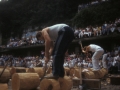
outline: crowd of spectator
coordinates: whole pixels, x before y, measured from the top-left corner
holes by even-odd
[[[110,1],[108,0],[91,0],[93,1],[89,0],[92,1],[87,3],[88,4],[80,4],[78,7],[78,12],[79,14],[80,10],[90,6],[93,5],[99,4],[106,1]]]
[[[31,37],[19,39],[10,39],[9,42],[6,47],[9,48],[14,47],[27,46],[40,44],[44,44],[44,41],[37,40],[35,36],[31,36]]]
[[[101,36],[113,34],[115,32],[120,33],[120,18],[118,18],[114,21],[116,22],[110,22],[112,21],[106,22],[101,26],[96,25],[94,26],[88,26],[85,28],[76,28],[75,31],[75,37],[78,38],[83,38],[90,37]]]
[[[36,67],[43,67],[45,62],[44,61],[44,51],[41,51],[41,55],[39,56],[34,56],[18,57],[14,57],[11,55],[1,55],[0,60],[0,66],[4,66],[7,61],[9,60],[9,62],[8,66],[21,67],[25,67],[29,68]],[[64,63],[64,67],[70,67],[70,68],[74,67],[78,67],[82,65],[82,67],[87,68],[91,68],[93,67],[92,62],[92,58],[91,58],[93,53],[91,52],[90,52],[87,54],[79,53],[75,53],[73,52],[69,54],[65,57]],[[109,71],[109,73],[117,73],[115,74],[119,73],[120,69],[120,46],[117,45],[112,51],[109,51],[105,50],[105,53],[102,55],[107,54],[106,61],[106,63],[107,67],[106,67]],[[102,69],[103,64],[102,62],[103,56],[102,56],[99,61],[99,64]],[[50,62],[52,62],[52,58],[51,56]]]
[[[75,36],[75,37],[79,39],[80,38],[86,38],[99,36],[103,36],[113,34],[115,32],[120,33],[120,18],[118,18],[114,21],[116,22],[110,22],[112,21],[106,22],[101,26],[96,25],[94,26],[88,26],[85,28],[75,28],[74,32]],[[34,32],[27,32],[26,35],[25,33],[21,39],[15,38],[10,38],[10,39],[7,45],[0,46],[0,48],[8,48],[19,47],[24,46],[37,45],[44,44],[44,41],[37,40],[35,34],[36,36],[36,31]]]

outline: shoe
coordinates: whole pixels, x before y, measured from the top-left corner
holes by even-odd
[[[49,79],[56,79],[56,80],[60,77],[58,76],[54,76],[53,74],[49,74],[49,75],[44,76],[44,78]]]

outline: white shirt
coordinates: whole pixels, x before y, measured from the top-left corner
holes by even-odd
[[[88,50],[94,52],[101,48],[102,49],[100,46],[93,44],[88,45],[90,46],[90,50]]]

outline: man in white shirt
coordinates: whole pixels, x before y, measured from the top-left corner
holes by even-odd
[[[89,53],[87,52],[92,51],[94,53],[92,57],[93,70],[95,70],[95,71],[100,69],[99,64],[99,60],[103,53],[104,53],[104,49],[103,48],[99,46],[94,44],[89,44],[91,45],[85,46],[86,47],[82,48],[82,52],[85,53]]]

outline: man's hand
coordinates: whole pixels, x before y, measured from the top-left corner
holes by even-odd
[[[84,48],[80,48],[83,50],[84,50]]]
[[[49,56],[53,55],[52,54],[52,50],[49,51]]]
[[[45,58],[45,64],[47,64],[49,62],[50,58],[46,57]]]

